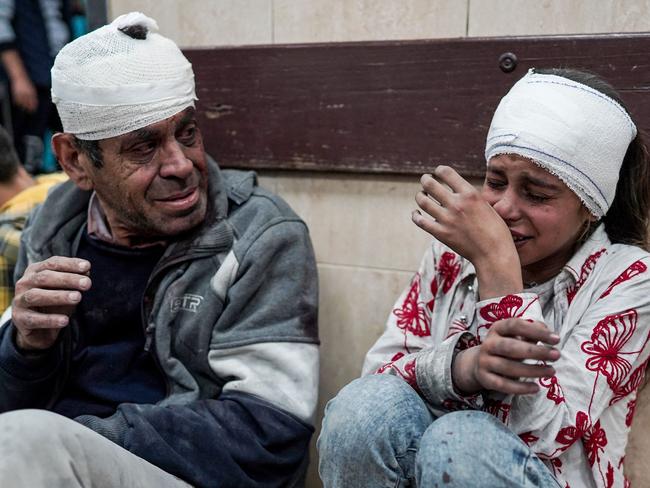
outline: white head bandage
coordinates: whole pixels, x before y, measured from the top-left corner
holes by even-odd
[[[124,134],[171,117],[186,108],[194,105],[195,95],[194,76],[191,65],[174,42],[154,32],[158,29],[155,21],[138,12],[133,12],[119,17],[112,23],[79,38],[64,47],[57,56],[52,71],[52,99],[56,105],[65,131],[74,134],[81,140],[99,140]],[[144,39],[136,39],[119,30],[131,26],[141,26],[148,30]]]
[[[589,211],[596,217],[604,216],[614,199],[620,168],[630,142],[636,137],[637,130],[629,116],[619,103],[595,89],[560,76],[533,73],[532,69],[511,88],[509,92],[501,101],[493,117],[486,141],[485,157],[488,162],[494,156],[502,154],[515,154],[534,160],[537,164],[558,177],[579,197]]]

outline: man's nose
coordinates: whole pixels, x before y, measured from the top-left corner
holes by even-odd
[[[180,145],[176,140],[167,144],[163,147],[162,162],[161,161],[160,176],[167,178],[173,178],[185,179],[192,173],[194,164],[185,154]]]

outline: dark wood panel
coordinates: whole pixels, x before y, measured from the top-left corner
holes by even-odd
[[[421,173],[438,164],[452,164],[468,177],[482,175],[484,140],[492,114],[500,98],[529,67],[572,67],[588,69],[600,74],[618,88],[641,126],[650,130],[650,34],[612,35],[582,36],[456,39],[424,41],[322,44],[222,48],[186,50],[197,76],[198,107],[208,150],[226,167],[398,173]],[[510,66],[503,53],[513,53],[517,60],[514,70],[505,72]]]

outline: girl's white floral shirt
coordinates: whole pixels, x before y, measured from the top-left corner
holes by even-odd
[[[544,461],[563,487],[629,487],[623,469],[626,444],[635,409],[638,388],[643,384],[650,349],[647,345],[650,333],[650,254],[635,246],[610,243],[602,224],[553,280],[520,293],[479,302],[475,270],[471,263],[436,241],[425,254],[417,273],[392,310],[383,334],[367,354],[363,373],[395,374],[403,378],[424,398],[435,415],[458,409],[482,409],[498,417]],[[493,322],[510,317],[539,320],[560,335],[561,358],[554,363],[556,376],[538,379],[540,390],[534,395],[506,395],[488,392],[468,397],[456,393],[451,376],[451,364],[455,352],[481,343]]]

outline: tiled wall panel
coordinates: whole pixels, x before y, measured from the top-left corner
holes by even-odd
[[[112,0],[109,11],[112,17],[134,10],[143,12],[155,18],[159,25],[161,33],[172,38],[182,47],[216,46],[254,44],[269,44],[273,42],[272,33],[272,12],[273,0]]]
[[[383,176],[300,174],[285,173],[277,175],[266,171],[261,179],[264,185],[282,195],[307,223],[309,227],[319,263],[408,271],[414,270],[418,265],[421,256],[430,241],[430,237],[411,222],[410,213],[416,208],[414,197],[419,188],[417,177],[393,177]]]
[[[576,34],[618,32],[638,32],[650,30],[650,0],[543,0],[539,1],[523,0],[469,0],[468,35],[473,36],[540,35],[563,34]]]
[[[466,1],[452,0],[274,0],[274,42],[279,43],[332,42],[339,41],[383,40],[458,37],[465,36],[466,30],[467,6]]]

